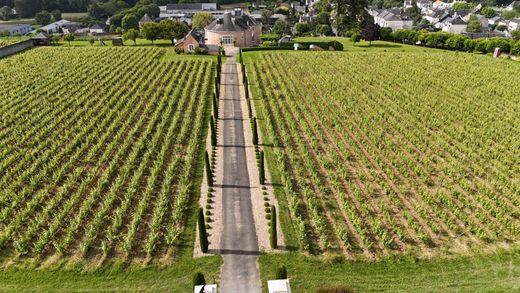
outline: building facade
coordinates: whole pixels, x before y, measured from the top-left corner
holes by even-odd
[[[262,24],[258,22],[248,15],[244,15],[240,9],[236,9],[233,13],[227,12],[221,17],[215,20],[205,28],[205,34],[206,44],[243,47],[248,47],[254,45],[260,44],[260,38],[262,31]]]

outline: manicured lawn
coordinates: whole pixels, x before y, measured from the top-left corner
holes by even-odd
[[[150,267],[146,268],[121,269],[116,266],[106,267],[101,270],[92,272],[84,272],[72,269],[11,269],[0,271],[0,285],[1,291],[65,292],[119,291],[190,292],[192,288],[192,282],[193,274],[197,271],[203,272],[207,282],[217,281],[222,260],[220,256],[199,258],[193,260],[184,259],[171,265],[167,268]]]
[[[341,37],[302,37],[294,39],[297,42],[313,42],[311,41],[322,42],[336,40],[342,43],[345,51],[357,51],[364,52],[362,51],[373,52],[441,52],[442,50],[424,47],[381,41],[373,41],[370,47],[369,42],[362,41],[358,43],[354,44],[349,38]]]
[[[383,261],[374,263],[364,262],[347,262],[332,258],[325,260],[293,253],[282,254],[262,255],[259,260],[263,284],[266,280],[274,278],[276,270],[279,266],[286,265],[293,292],[314,292],[318,287],[325,286],[346,285],[352,287],[357,292],[518,292],[520,288],[520,255],[517,251],[513,253],[500,253],[496,255],[488,256],[469,257],[450,260],[417,261],[413,259],[398,261]]]

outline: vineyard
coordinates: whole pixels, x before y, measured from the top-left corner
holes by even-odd
[[[0,48],[17,43],[29,39],[26,37],[13,37],[1,38],[0,36]]]
[[[520,89],[519,64],[487,57],[453,53],[428,54],[424,53],[356,53],[272,52],[254,55],[247,63],[266,144],[274,146],[268,149],[272,170],[279,175],[283,189],[277,196],[285,199],[291,222],[290,226],[300,248],[312,253],[337,252],[351,259],[375,259],[406,253],[425,257],[443,254],[457,254],[500,246],[507,247],[520,239]]]
[[[40,48],[0,60],[0,75],[2,79],[0,94],[0,247],[7,258],[27,258],[44,259],[51,256],[70,257],[89,259],[158,259],[172,254],[179,246],[187,219],[186,215],[193,191],[197,189],[199,164],[209,112],[209,97],[212,88],[213,62],[209,59],[193,59],[161,60],[164,50],[155,48]]]

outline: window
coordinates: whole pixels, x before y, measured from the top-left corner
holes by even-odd
[[[223,36],[222,39],[223,44],[226,45],[233,45],[233,36]]]
[[[195,46],[192,44],[188,44],[188,51],[192,52],[193,51],[195,50]]]

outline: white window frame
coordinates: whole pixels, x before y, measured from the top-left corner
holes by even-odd
[[[188,44],[188,51],[193,52],[195,49],[195,45],[191,44]]]
[[[234,43],[234,39],[232,35],[224,35],[226,36],[222,36],[222,41],[224,45],[233,45]]]

